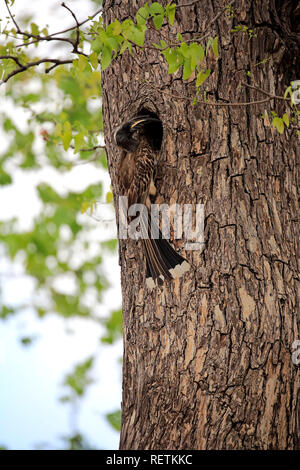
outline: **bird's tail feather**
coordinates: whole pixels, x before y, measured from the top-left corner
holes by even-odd
[[[172,280],[180,277],[190,269],[190,265],[182,256],[178,254],[166,239],[162,237],[162,232],[158,229],[159,238],[151,238],[151,223],[150,214],[148,214],[148,223],[146,226],[146,221],[142,219],[142,230],[147,233],[148,237],[143,239],[143,244],[147,263],[146,278],[146,284],[150,289],[162,284],[166,280]]]

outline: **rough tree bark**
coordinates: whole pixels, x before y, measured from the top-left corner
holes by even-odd
[[[184,83],[181,71],[169,76],[164,60],[155,50],[145,49],[132,55],[126,53],[116,59],[102,75],[104,125],[110,172],[116,198],[117,194],[116,168],[119,152],[112,142],[112,129],[144,107],[157,113],[163,122],[164,136],[156,183],[160,194],[156,202],[205,204],[205,249],[201,252],[184,252],[179,242],[174,244],[192,265],[192,270],[182,279],[149,292],[145,287],[145,264],[139,243],[128,241],[120,243],[120,259],[122,270],[124,329],[124,351],[121,449],[300,449],[300,407],[299,368],[291,361],[291,347],[294,339],[300,339],[299,324],[299,163],[295,130],[289,129],[280,136],[261,115],[274,110],[281,116],[285,105],[279,99],[252,106],[230,106],[190,105],[195,88],[194,77]],[[295,58],[299,53],[296,2],[268,0],[263,2],[245,0],[234,2],[235,14],[230,19],[224,13],[208,28],[211,36],[219,35],[219,60],[208,59],[207,66],[215,69],[205,85],[210,100],[223,103],[262,100],[268,96],[240,84],[247,81],[280,96],[292,80],[298,79]],[[175,27],[187,39],[197,32],[206,32],[210,22],[227,3],[222,0],[205,0],[177,9]],[[104,0],[104,24],[134,16],[144,0]],[[246,24],[257,35],[251,38],[248,33],[231,33],[232,26]],[[168,43],[176,41],[176,37],[165,24],[162,30]],[[147,45],[159,38],[154,28],[147,32]]]

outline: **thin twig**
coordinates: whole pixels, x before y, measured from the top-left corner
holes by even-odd
[[[21,32],[21,31],[13,15],[12,14],[8,4],[8,0],[4,0],[6,7],[8,11],[9,15],[13,22],[17,30],[17,32]]]
[[[53,36],[55,36],[66,33],[80,27],[86,23],[90,21],[99,14],[102,10],[102,8],[100,8],[92,15],[88,18],[80,22],[77,21],[75,25],[71,27],[65,29],[48,35],[46,36],[38,36],[27,33],[22,32],[19,27],[17,32],[26,36],[26,37],[30,37],[35,38],[35,40],[27,43],[22,43],[15,47],[22,47],[27,46],[38,43],[38,42],[43,41],[49,41],[58,40],[68,42],[72,44],[74,47],[74,43],[71,39],[65,38],[57,38]]]
[[[61,6],[65,8],[70,12],[74,19],[76,23],[76,40],[74,44],[74,51],[75,53],[78,49],[80,38],[79,23],[75,14],[63,1],[61,5]]]
[[[200,1],[201,0],[194,0],[192,1],[178,5],[176,5],[176,8],[181,8],[189,6],[192,6]]]
[[[2,55],[4,56],[0,56],[0,60],[5,60],[3,59],[9,60],[9,59],[14,61],[20,68],[23,68],[23,63],[22,65],[20,61],[17,57],[9,55]]]
[[[204,105],[212,106],[235,107],[241,107],[245,106],[256,105],[268,102],[272,99],[269,97],[261,100],[245,102],[231,102],[227,103],[215,102],[214,103],[208,102],[201,100],[197,100],[197,103],[206,104]]]
[[[45,72],[47,74],[55,68],[60,65],[66,64],[73,63],[73,60],[69,60],[68,59],[64,60],[54,60],[50,61],[55,63],[54,64],[46,69]]]
[[[94,151],[98,149],[102,149],[106,150],[106,146],[104,145],[95,145],[94,147],[83,149],[79,149],[79,152],[89,152]],[[75,147],[71,145],[70,147],[71,149],[75,149]]]
[[[101,8],[97,10],[94,14],[90,16],[86,19],[80,22],[72,27],[70,27],[64,30],[54,33],[51,34],[51,36],[55,36],[59,34],[63,34],[67,32],[71,31],[77,27],[81,27],[84,24],[90,21],[102,11],[102,6]]]
[[[253,89],[266,95],[273,99],[277,99],[285,101],[289,101],[289,98],[285,98],[282,96],[275,95],[268,92],[267,91],[260,88],[258,86],[250,85],[244,82],[241,83],[241,84],[251,89]]]
[[[106,150],[106,146],[104,145],[95,145],[94,147],[86,149],[80,149],[81,152],[88,152],[93,151],[98,149],[102,149]]]
[[[49,35],[49,36],[42,37],[44,36],[39,36],[38,38],[33,41],[16,45],[16,48],[24,47],[25,46],[29,46],[40,42],[41,41],[48,41],[46,42],[55,41],[61,41],[69,43],[74,47],[74,42],[72,39],[68,38],[59,37],[53,38]],[[20,34],[24,34],[26,33],[22,33]]]
[[[262,100],[253,101],[245,102],[229,102],[225,103],[219,102],[207,102],[203,100],[198,100],[197,98],[197,103],[204,104],[209,106],[224,107],[235,107],[244,106],[255,105],[264,103],[268,102],[272,99],[276,97],[274,96],[269,96],[269,97]],[[170,93],[160,89],[160,88],[155,86],[149,82],[146,83],[149,85],[153,88],[157,90],[161,93],[168,96],[178,100],[192,101],[194,98],[185,97],[181,95],[176,95],[172,93]]]

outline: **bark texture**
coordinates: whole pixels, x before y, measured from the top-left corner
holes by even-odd
[[[281,136],[260,115],[274,109],[281,116],[285,103],[278,101],[239,107],[227,106],[191,105],[195,87],[194,76],[184,83],[181,70],[169,76],[164,60],[155,50],[145,49],[131,56],[127,52],[117,58],[102,76],[104,125],[110,172],[116,198],[117,194],[116,168],[120,153],[112,142],[112,130],[144,107],[157,113],[163,122],[164,136],[156,182],[159,194],[156,202],[205,204],[205,247],[202,252],[182,251],[180,241],[174,244],[192,265],[192,270],[182,279],[149,292],[145,287],[145,264],[139,243],[128,241],[120,243],[120,260],[122,268],[124,331],[124,350],[121,449],[300,449],[300,406],[299,369],[291,360],[292,341],[300,338],[299,303],[299,156],[295,131],[290,128]],[[245,102],[263,99],[267,96],[240,84],[247,81],[280,96],[291,81],[300,78],[295,59],[299,53],[299,38],[297,30],[297,1],[235,1],[233,18],[222,15],[208,28],[211,36],[219,36],[219,59],[207,58],[207,67],[214,71],[204,86],[210,101],[227,102]],[[227,5],[224,1],[204,0],[193,5],[177,9],[174,30],[164,25],[162,33],[170,44],[176,42],[176,30],[189,40],[198,32],[206,32],[210,21]],[[137,10],[144,2],[140,0],[105,0],[103,6],[105,24],[117,19],[133,18]],[[240,24],[248,26],[257,36],[250,38],[248,33],[231,33],[232,26]],[[158,33],[152,28],[147,33],[147,46],[158,39]]]

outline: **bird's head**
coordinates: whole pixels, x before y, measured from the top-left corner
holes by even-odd
[[[141,116],[136,116],[130,120],[124,123],[114,131],[114,139],[116,144],[121,147],[129,151],[135,151],[139,144],[140,138],[143,136],[150,137],[150,132],[149,131],[151,127],[160,125],[158,126],[162,127],[160,120],[149,115],[139,115]]]

